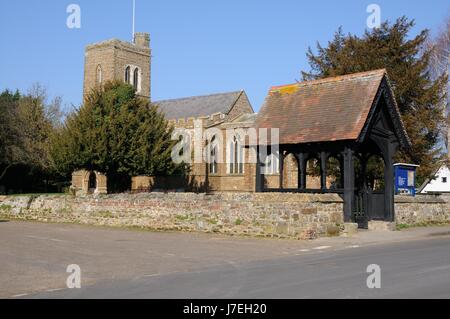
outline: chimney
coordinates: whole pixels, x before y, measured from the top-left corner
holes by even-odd
[[[134,36],[134,43],[136,46],[148,48],[150,47],[150,37],[149,33],[136,32]]]

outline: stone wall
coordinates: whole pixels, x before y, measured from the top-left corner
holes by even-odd
[[[332,194],[314,195],[310,194],[248,193],[223,193],[210,195],[190,193],[141,193],[76,197],[65,195],[42,195],[37,197],[23,196],[13,196],[0,198],[0,214],[2,218],[10,218],[48,222],[65,222],[85,224],[144,228],[154,230],[170,230],[193,231],[281,238],[313,239],[319,236],[336,235],[344,231],[343,214],[342,215],[343,203],[338,195]]]
[[[98,87],[99,83],[97,81],[97,69],[100,65],[102,74],[102,82],[115,79],[115,49],[113,46],[105,45],[99,45],[86,48],[85,57],[84,74],[83,95],[85,98],[92,88]]]
[[[0,196],[0,218],[7,219],[9,218],[47,222],[63,222],[124,227],[135,227],[153,230],[168,230],[191,231],[280,238],[310,239],[322,236],[337,235],[351,231],[354,224],[343,224],[343,201],[337,194],[246,193],[219,193],[210,195],[190,193],[141,193],[139,194],[125,194],[86,196],[54,195],[28,196]],[[398,196],[395,200],[397,224],[414,224],[438,222],[450,222],[450,197],[438,196],[422,196],[412,197]]]
[[[395,211],[397,224],[407,224],[411,225],[425,223],[442,223],[450,222],[450,196],[419,195],[415,197],[407,196],[395,196]]]
[[[150,98],[150,69],[151,51],[149,47],[143,47],[115,39],[105,41],[93,44],[86,47],[85,55],[84,78],[84,97],[88,94],[90,90],[98,85],[97,80],[97,69],[100,65],[102,72],[102,83],[113,80],[117,80],[124,81],[125,72],[126,66],[132,66],[131,71],[131,77],[133,77],[134,67],[138,67],[140,71],[140,90],[138,94],[143,97]]]
[[[92,193],[95,194],[107,194],[107,179],[106,175],[96,171],[79,170],[73,172],[72,175],[71,191],[77,195],[84,195]],[[90,177],[91,173],[95,174],[95,181],[96,186],[94,189],[90,189],[89,182]]]
[[[234,119],[240,115],[246,113],[254,113],[253,109],[247,96],[245,92],[243,91],[242,91],[239,97],[227,115],[226,120],[230,120]]]

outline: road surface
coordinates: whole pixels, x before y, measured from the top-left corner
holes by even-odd
[[[62,225],[25,222],[2,222],[0,226],[0,297],[7,298],[450,298],[450,228],[420,229],[404,232],[364,233],[352,238],[330,238],[308,241],[239,238],[209,234],[163,233],[103,228],[73,225]],[[65,270],[69,264],[78,264],[81,270],[81,289],[67,289],[66,280],[69,275]],[[381,288],[368,289],[366,282],[368,276],[367,267],[372,264],[380,265],[381,274]]]

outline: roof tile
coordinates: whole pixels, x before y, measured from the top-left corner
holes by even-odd
[[[289,144],[344,140],[357,139],[364,125],[379,87],[386,71],[383,69],[342,76],[281,86],[272,87],[259,114],[255,125],[259,128],[280,128],[280,144]]]
[[[168,120],[185,118],[207,116],[218,113],[222,113],[227,114],[235,103],[243,91],[232,92],[215,94],[167,100],[153,102],[159,106],[159,110],[163,112]]]

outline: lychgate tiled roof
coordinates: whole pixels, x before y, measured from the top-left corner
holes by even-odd
[[[222,113],[227,114],[234,105],[243,91],[232,92],[215,94],[167,100],[157,101],[153,103],[159,105],[159,109],[164,113],[167,120],[195,117],[207,116],[218,113]]]
[[[261,128],[280,128],[280,144],[291,144],[317,142],[345,140],[356,140],[360,134],[365,124],[379,88],[387,71],[383,69],[318,80],[302,82],[290,85],[272,87],[256,120],[255,126]]]

